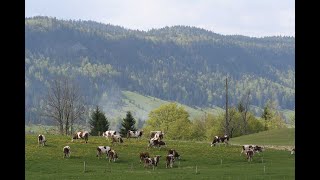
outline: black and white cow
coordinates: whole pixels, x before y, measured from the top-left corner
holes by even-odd
[[[144,161],[144,167],[153,166],[154,167],[155,165],[156,167],[159,162],[161,155],[157,155],[153,158],[145,158]]]
[[[258,153],[263,151],[264,149],[263,147],[255,145],[243,145],[242,148],[242,150],[240,154],[241,155],[242,153],[247,154],[247,151],[251,150],[255,153]]]
[[[294,147],[291,151],[291,155],[295,154],[295,149]]]
[[[158,139],[153,139],[153,138],[149,140],[149,141],[148,147],[152,146],[150,147],[157,147],[161,148],[161,146],[166,146],[166,143],[165,142]]]
[[[46,140],[45,136],[41,134],[39,134],[38,137],[38,141],[39,147],[40,145],[45,146]]]
[[[117,161],[115,160],[118,159],[118,154],[114,151],[116,150],[110,150],[108,154],[109,162],[113,161],[113,162]]]
[[[141,138],[141,137],[143,133],[143,131],[133,131],[129,130],[127,134],[127,138]]]
[[[68,157],[69,159],[70,155],[71,152],[70,151],[70,146],[65,146],[63,149],[64,156],[63,157],[63,158]]]
[[[97,153],[96,158],[97,156],[99,160],[100,158],[102,155],[102,154],[106,154],[106,160],[108,158],[108,154],[111,150],[112,149],[108,146],[98,146],[97,149]]]
[[[178,153],[175,149],[172,149],[168,150],[168,155],[171,154],[173,155],[174,159],[180,159],[180,155]]]
[[[72,142],[76,139],[84,139],[87,144],[88,140],[89,132],[87,131],[82,132],[84,131],[79,131],[77,132],[73,135]]]
[[[254,153],[254,150],[250,149],[246,152],[247,158],[249,162],[252,161]]]
[[[223,135],[225,136],[215,136],[211,144],[211,147],[216,145],[218,143],[225,143],[225,145],[227,145],[229,140],[229,136],[227,135]]]
[[[162,140],[164,135],[165,134],[161,131],[150,131],[150,138],[158,139]]]
[[[174,159],[175,159],[173,154],[170,154],[166,156],[166,168],[168,168],[168,165],[171,169],[173,167]]]

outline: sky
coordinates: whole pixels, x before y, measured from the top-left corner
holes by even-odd
[[[182,25],[203,28],[224,35],[243,35],[253,37],[278,36],[295,36],[295,0],[25,0],[25,17],[42,16],[56,17],[58,19],[71,20],[91,20],[107,24],[118,25],[130,29],[137,29],[146,31],[155,28],[162,28],[166,26]]]

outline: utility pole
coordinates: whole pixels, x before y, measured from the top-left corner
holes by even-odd
[[[229,135],[229,128],[228,113],[228,89],[227,76],[226,78],[226,121],[225,134]]]

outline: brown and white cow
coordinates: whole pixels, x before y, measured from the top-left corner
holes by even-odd
[[[246,152],[247,158],[249,162],[252,161],[254,153],[254,150],[250,149]]]
[[[39,147],[40,145],[45,146],[46,140],[45,136],[41,134],[39,134],[38,137],[38,141]]]
[[[173,167],[174,159],[175,159],[173,154],[170,154],[166,156],[166,168],[168,168],[168,165],[171,169]]]
[[[263,151],[265,149],[263,147],[255,145],[244,145],[242,146],[242,150],[240,154],[240,156],[243,152],[245,154],[248,152],[246,151],[252,150],[255,152],[253,153],[258,153]]]
[[[164,135],[165,134],[161,131],[150,131],[150,138],[158,139],[162,140]]]
[[[229,140],[229,136],[227,135],[223,135],[225,136],[215,136],[211,144],[211,147],[216,145],[218,143],[225,143],[225,145],[227,145]]]
[[[145,158],[149,158],[150,157],[148,152],[141,152],[139,155],[140,161],[141,164],[142,160],[143,162]]]
[[[102,155],[102,154],[106,154],[106,158],[108,158],[108,154],[111,150],[112,149],[108,146],[98,146],[97,149],[97,153],[96,158],[97,156],[99,160],[100,158]]]
[[[116,142],[119,143],[123,143],[123,140],[121,136],[119,135],[112,135],[111,138],[111,142],[112,144]]]
[[[159,162],[161,155],[156,155],[155,157],[151,158],[145,158],[144,161],[144,167],[153,166],[154,167],[155,165],[156,167]]]
[[[180,159],[180,155],[178,153],[175,149],[172,149],[168,150],[168,155],[172,154],[175,160],[176,158],[179,159]]]
[[[88,142],[88,138],[89,134],[88,131],[83,131],[85,132],[81,131],[79,131],[75,133],[72,138],[72,142],[76,139],[84,139],[86,143]]]
[[[127,134],[127,138],[141,138],[141,137],[143,133],[143,131],[133,131],[129,130]]]
[[[69,159],[70,155],[71,152],[70,151],[70,146],[65,146],[63,149],[64,156],[63,157],[63,158],[68,157]]]
[[[114,130],[109,130],[104,132],[103,131],[103,136],[107,138],[111,138],[112,135],[118,135],[118,133]]]
[[[118,159],[118,156],[116,152],[114,151],[116,150],[110,150],[108,154],[109,162],[113,161],[113,162],[117,161],[115,160]]]

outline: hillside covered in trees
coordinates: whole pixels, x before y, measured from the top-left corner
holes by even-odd
[[[278,109],[287,109],[294,110],[295,104],[295,37],[272,37],[256,38],[237,35],[222,35],[206,30],[193,27],[181,26],[166,27],[147,31],[132,30],[108,24],[104,24],[91,21],[71,20],[63,20],[47,17],[25,18],[25,77],[26,99],[26,114],[29,119],[36,119],[39,107],[52,79],[58,76],[65,76],[75,78],[88,104],[93,106],[99,103],[107,93],[109,102],[115,102],[113,108],[121,107],[121,90],[136,92],[140,94],[170,101],[175,101],[193,107],[211,107],[218,106],[223,108],[225,103],[225,77],[229,77],[229,105],[236,105],[249,90],[251,98],[250,104],[262,108],[270,98],[275,101]]]

